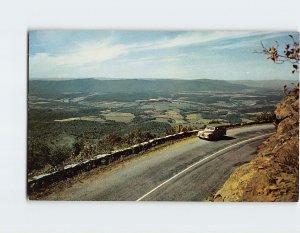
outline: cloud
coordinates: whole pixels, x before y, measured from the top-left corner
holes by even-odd
[[[203,44],[210,42],[228,39],[249,37],[255,35],[262,35],[267,33],[260,32],[256,33],[243,31],[232,32],[228,31],[216,31],[214,32],[184,32],[180,33],[176,36],[160,38],[151,42],[146,42],[126,44],[122,44],[122,38],[117,44],[113,34],[110,35],[105,39],[99,42],[79,42],[70,46],[65,46],[63,53],[57,54],[50,54],[50,52],[37,52],[29,55],[29,77],[61,77],[72,76],[78,69],[78,72],[88,66],[91,67],[95,67],[95,76],[101,75],[99,67],[103,62],[109,61],[113,62],[121,57],[133,52],[142,52],[137,59],[129,59],[126,57],[123,59],[124,63],[137,64],[143,64],[153,62],[170,62],[180,60],[182,56],[188,56],[185,54],[181,54],[173,56],[163,56],[157,52],[155,57],[145,57],[150,50],[164,50]],[[219,46],[219,49],[229,49],[234,47],[245,46],[242,41],[239,43]],[[43,39],[43,43],[47,44],[47,37]]]
[[[210,49],[218,50],[222,50],[235,49],[247,47],[253,45],[255,43],[257,43],[257,40],[256,42],[250,41],[242,41],[244,42],[232,43],[228,44],[220,45],[211,46]]]
[[[273,40],[276,38],[284,36],[288,36],[286,32],[275,33],[269,32],[252,32],[252,33],[244,35],[241,35],[240,39],[242,39],[237,42],[238,41],[230,41],[229,43],[225,44],[211,46],[208,48],[212,49],[223,50],[231,49],[235,49],[249,47],[251,46],[252,48],[259,47],[260,47],[260,43],[257,42],[259,41],[270,40],[270,39],[274,42]]]
[[[182,33],[172,38],[165,38],[161,40],[151,43],[147,43],[133,46],[135,49],[140,50],[148,50],[167,49],[179,47],[189,46],[199,44],[197,45],[202,44],[214,41],[225,39],[230,39],[244,37],[252,36],[254,34],[253,32],[241,31],[217,31],[213,32],[190,32]],[[261,35],[262,32],[257,33]]]
[[[175,37],[171,38],[166,38],[150,43],[135,43],[127,45],[121,44],[114,44],[114,39],[111,37],[102,42],[84,43],[78,44],[76,48],[62,55],[49,55],[49,59],[56,60],[57,65],[81,65],[89,63],[97,62],[101,62],[119,57],[119,56],[132,51],[153,50],[174,48],[178,47],[187,46],[204,43],[226,38],[232,38],[237,36],[241,36],[250,33],[248,32],[227,32],[217,31],[215,32],[204,33],[202,32],[190,32],[182,33]],[[45,53],[41,54],[37,53],[31,56],[30,59],[36,59],[41,58],[46,59]]]
[[[75,48],[68,53],[61,54],[57,55],[50,55],[47,53],[37,53],[29,56],[29,71],[30,77],[50,77],[54,76],[59,75],[65,76],[68,69],[72,69],[81,66],[96,63],[94,64],[99,64],[106,61],[114,59],[128,52],[127,47],[121,44],[113,45],[110,40],[107,40],[103,42],[93,43],[84,43],[80,44]]]
[[[110,42],[106,42],[102,43],[96,43],[81,45],[78,49],[73,52],[69,54],[59,56],[56,58],[59,64],[62,65],[82,65],[92,63],[99,63],[116,58],[126,53],[128,51],[127,50],[126,46],[120,44],[118,45],[113,45],[112,46]]]
[[[92,63],[100,63],[118,57],[123,54],[127,52],[126,46],[120,44],[118,45],[111,45],[108,41],[103,43],[82,44],[78,46],[80,47],[68,53],[61,55],[53,55],[51,56],[46,53],[38,53],[30,57],[30,60],[34,63],[40,62],[45,63],[45,59],[49,64],[64,65],[69,65],[74,66],[87,64]]]
[[[166,49],[178,47],[188,46],[201,43],[206,42],[210,40],[209,36],[204,36],[199,33],[184,33],[172,38],[165,38],[161,40],[152,43],[148,43],[142,44],[136,47],[136,49],[143,50],[149,50]]]
[[[188,55],[184,53],[183,53],[181,54],[180,54],[172,56],[168,56],[158,57],[160,56],[153,57],[155,56],[150,57],[146,57],[138,59],[130,60],[124,60],[127,62],[131,64],[140,64],[151,63],[156,62],[154,63],[170,62],[177,61]]]

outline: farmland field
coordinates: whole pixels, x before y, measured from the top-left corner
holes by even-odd
[[[153,81],[143,80],[105,80],[87,79],[83,80],[49,81],[29,80],[28,109],[28,161],[28,175],[34,175],[55,170],[62,166],[72,162],[84,160],[94,155],[108,152],[137,143],[183,130],[198,129],[210,123],[229,124],[257,121],[260,115],[273,111],[283,95],[279,90],[254,87],[222,81],[204,80],[157,80]]]

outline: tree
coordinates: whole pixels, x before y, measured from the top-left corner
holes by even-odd
[[[144,140],[147,141],[148,141],[156,137],[156,135],[151,133],[152,132],[146,132],[144,135]]]
[[[63,162],[70,156],[72,149],[70,146],[64,145],[58,145],[52,149],[49,156],[49,164],[54,167],[58,166],[63,165]]]
[[[297,42],[293,36],[294,35],[288,35],[291,39],[291,43],[289,43],[285,44],[284,48],[280,48],[279,42],[275,41],[276,44],[269,48],[266,48],[262,42],[261,40],[261,45],[263,49],[262,51],[255,51],[255,53],[258,53],[265,54],[269,57],[266,58],[271,60],[275,63],[280,64],[287,62],[291,63],[292,67],[292,73],[296,73],[295,72],[299,73],[299,39]]]
[[[84,148],[84,142],[82,138],[78,139],[77,139],[73,145],[74,153],[75,156],[79,155],[79,154]]]
[[[28,172],[32,171],[33,170],[37,170],[43,168],[48,162],[48,158],[50,153],[50,149],[48,145],[44,142],[40,140],[29,140],[28,145],[28,155],[27,166]]]
[[[276,118],[275,113],[273,112],[262,112],[261,114],[257,116],[257,121],[267,121],[271,122],[275,120]]]

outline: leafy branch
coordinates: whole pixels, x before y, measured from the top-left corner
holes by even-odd
[[[254,51],[254,53],[258,53],[268,55],[267,59],[271,59],[274,63],[281,64],[287,62],[291,63],[293,68],[292,73],[298,72],[299,74],[299,42],[294,39],[293,35],[289,35],[289,36],[292,40],[292,42],[285,45],[283,52],[284,53],[280,53],[279,44],[276,40],[275,42],[276,44],[269,48],[266,48],[262,42],[261,40],[262,51]]]

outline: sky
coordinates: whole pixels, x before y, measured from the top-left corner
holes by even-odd
[[[296,32],[240,31],[120,31],[86,30],[31,30],[29,34],[29,79],[59,79],[86,78],[134,79],[202,79],[237,80],[296,80],[299,74],[292,74],[291,63],[275,64],[265,55],[253,52],[262,50],[260,41],[267,47],[274,45],[276,40],[282,49],[286,43],[292,43],[291,38],[287,35],[292,34],[299,41],[299,37]]]

